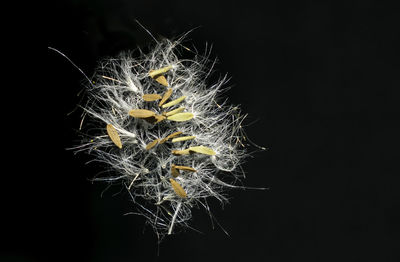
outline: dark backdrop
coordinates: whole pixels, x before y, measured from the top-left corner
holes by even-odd
[[[311,1],[290,3],[281,1],[241,1],[127,1],[83,0],[79,1],[53,1],[46,11],[47,45],[62,51],[90,76],[98,59],[150,43],[152,39],[134,20],[139,21],[157,37],[174,37],[198,26],[187,38],[201,50],[206,42],[214,44],[212,56],[218,56],[217,75],[227,73],[232,77],[232,88],[227,94],[231,103],[241,104],[243,111],[249,113],[247,133],[253,141],[268,148],[265,152],[256,153],[244,166],[248,178],[243,182],[249,186],[270,187],[268,191],[246,190],[231,190],[231,203],[222,210],[216,202],[212,202],[214,213],[220,223],[229,233],[229,237],[218,227],[212,230],[209,218],[203,211],[195,211],[192,225],[204,234],[189,230],[167,238],[158,247],[156,237],[141,217],[123,215],[132,209],[127,195],[117,186],[104,191],[107,185],[88,181],[101,169],[94,165],[84,165],[91,158],[64,150],[77,142],[78,137],[74,130],[78,128],[80,119],[79,112],[66,116],[80,100],[78,94],[85,79],[67,60],[51,50],[46,50],[44,89],[50,99],[39,101],[50,109],[46,117],[51,126],[45,155],[37,156],[44,178],[39,189],[46,207],[43,211],[31,210],[37,220],[28,249],[20,245],[9,248],[4,254],[8,258],[32,260],[35,254],[53,261],[312,261],[397,261],[399,242],[399,193],[395,165],[398,160],[399,112],[399,57],[396,52],[400,45],[398,23],[399,9],[379,1],[348,1],[344,3]]]

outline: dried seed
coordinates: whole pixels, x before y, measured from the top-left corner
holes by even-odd
[[[190,153],[189,149],[184,149],[186,150],[172,150],[171,153],[175,155],[188,155]]]
[[[167,117],[168,120],[176,121],[180,122],[181,121],[186,121],[191,119],[195,116],[193,114],[188,112],[183,112],[185,113],[178,113]]]
[[[178,132],[175,132],[169,135],[161,140],[160,143],[161,144],[167,141],[167,140],[179,135],[183,133],[180,131],[176,131]]]
[[[145,94],[142,96],[144,100],[149,102],[158,100],[162,98],[159,94]]]
[[[155,146],[159,141],[159,139],[156,139],[146,145],[146,150],[149,150]]]
[[[180,184],[174,180],[175,179],[170,178],[170,182],[176,194],[182,198],[186,198],[187,196],[187,194]]]
[[[203,146],[196,146],[194,147],[190,147],[188,148],[190,152],[194,152],[208,155],[214,155],[217,153],[210,148]]]
[[[147,118],[155,116],[156,113],[152,111],[144,109],[133,109],[129,111],[129,115],[134,117],[137,118]]]
[[[173,144],[175,142],[185,141],[188,140],[193,139],[196,137],[194,136],[182,136],[184,137],[180,137],[172,139]]]
[[[186,97],[187,96],[182,96],[174,100],[162,105],[162,108],[170,107],[175,105],[179,103],[185,99]]]
[[[154,79],[159,83],[164,86],[168,87],[169,85],[167,79],[162,75],[155,77]]]
[[[193,172],[197,172],[197,170],[191,167],[185,166],[175,166],[174,164],[174,168],[178,170],[188,171]]]
[[[149,72],[149,76],[153,78],[156,76],[163,74],[169,71],[172,67],[171,65],[158,69],[154,70],[150,70]]]
[[[162,113],[166,116],[170,116],[181,112],[184,111],[185,108],[183,107],[179,107],[181,108],[178,108],[168,112],[166,112]]]
[[[159,104],[159,106],[162,106],[171,95],[172,93],[172,88],[168,88],[166,92],[164,94]]]
[[[167,139],[170,139],[183,133],[182,131],[178,131],[176,132],[175,132],[167,136]]]
[[[177,177],[180,175],[179,170],[176,169],[174,164],[172,164],[171,167],[171,175],[176,178]]]
[[[112,141],[117,147],[122,148],[122,144],[119,136],[117,131],[114,127],[113,125],[109,124],[108,123],[106,127],[108,135]]]
[[[170,66],[165,67],[155,70],[150,70],[149,72],[149,76],[156,80],[159,83],[165,86],[168,86],[168,83],[166,79],[162,74],[166,73],[168,71],[172,68],[171,64]]]

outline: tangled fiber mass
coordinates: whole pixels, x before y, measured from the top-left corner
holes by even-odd
[[[220,78],[209,86],[206,82],[213,71],[216,60],[210,60],[210,48],[206,48],[204,54],[200,54],[182,45],[182,38],[174,41],[165,39],[154,43],[149,52],[136,50],[138,55],[134,58],[132,53],[122,53],[117,57],[101,61],[87,90],[87,101],[82,106],[85,120],[83,125],[84,135],[83,142],[75,148],[76,152],[85,151],[94,156],[94,161],[105,163],[109,168],[106,176],[94,178],[112,183],[119,182],[125,186],[135,204],[135,214],[143,215],[159,237],[174,233],[179,228],[187,228],[192,215],[191,209],[202,207],[212,216],[207,200],[211,196],[223,204],[229,202],[225,192],[227,188],[244,188],[236,183],[245,176],[240,166],[247,155],[245,147],[246,141],[242,128],[242,123],[245,117],[240,111],[239,107],[230,105],[220,99],[221,93],[225,90],[226,76]],[[182,55],[190,55],[190,59],[181,59]]]

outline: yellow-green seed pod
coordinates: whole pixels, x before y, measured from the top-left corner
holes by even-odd
[[[195,136],[182,136],[184,137],[180,137],[172,139],[172,141],[173,143],[183,141],[194,139],[195,139]]]
[[[217,153],[210,148],[203,146],[196,146],[194,147],[190,147],[188,148],[190,152],[194,152],[208,155],[214,155]]]
[[[120,139],[120,137],[117,131],[113,125],[109,124],[108,123],[106,127],[108,135],[112,141],[117,147],[122,148],[122,143]]]
[[[171,178],[170,177],[170,182],[175,192],[178,196],[182,198],[186,198],[187,196],[187,194],[181,185],[173,179]]]
[[[162,108],[165,108],[173,106],[183,101],[186,97],[187,96],[182,96],[178,98],[167,103],[162,105]]]
[[[187,121],[193,118],[194,116],[193,114],[188,112],[183,112],[185,113],[178,113],[167,117],[167,120],[176,121],[178,122]]]

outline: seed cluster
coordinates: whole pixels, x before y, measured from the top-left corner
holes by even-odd
[[[96,73],[93,86],[88,89],[88,101],[83,107],[85,115],[89,115],[83,127],[88,126],[85,141],[75,149],[97,155],[95,160],[109,165],[110,169],[106,176],[95,178],[112,183],[121,182],[127,189],[136,207],[134,213],[144,216],[160,237],[172,233],[177,226],[188,227],[192,208],[203,207],[212,216],[206,198],[213,197],[223,203],[229,201],[224,193],[226,188],[238,188],[234,185],[244,174],[237,169],[247,155],[242,143],[246,143],[241,124],[244,118],[238,107],[229,105],[225,102],[217,102],[227,77],[220,78],[216,83],[209,85],[205,82],[212,70],[215,62],[210,60],[208,51],[203,55],[195,53],[193,59],[182,59],[176,54],[189,49],[181,45],[181,39],[174,41],[164,40],[156,44],[149,53],[140,52],[139,57],[133,58],[131,53],[122,53],[119,57],[103,60]]]
[[[164,112],[160,115],[152,111],[144,109],[133,109],[129,111],[130,115],[136,118],[142,119],[151,123],[158,123],[166,119],[174,121],[187,121],[193,118],[193,113],[181,113],[185,109],[181,107],[168,112]],[[183,101],[187,96],[182,96],[165,104],[164,103],[169,99],[172,94],[172,89],[170,88],[161,96],[158,94],[145,94],[142,96],[143,100],[149,102],[156,101],[162,98],[159,104],[162,108],[171,107],[176,105]],[[168,83],[163,75],[165,73],[173,66],[168,66],[155,70],[150,70],[149,76],[157,80],[161,78],[164,80],[158,82],[167,87]],[[203,146],[194,146],[180,151],[186,152],[183,154],[198,153],[208,155],[215,155],[216,153],[210,148]],[[107,131],[111,140],[117,147],[122,148],[121,140],[115,128],[111,124],[107,124]],[[183,133],[181,132],[174,132],[161,140],[163,143],[172,138],[172,142],[177,142],[191,139],[195,139],[195,136],[188,136],[173,138]],[[180,184],[170,177],[171,186],[179,197],[186,198],[187,194]],[[194,172],[196,172],[195,168],[183,166],[177,166],[171,163],[171,176],[176,177],[180,175],[179,170],[184,170]],[[149,150],[155,147],[159,143],[160,139],[157,138],[146,145],[145,149]],[[173,150],[171,153],[176,154],[177,150]]]
[[[143,119],[151,123],[157,123],[166,119],[176,121],[186,121],[193,118],[193,114],[189,113],[179,113],[185,109],[180,107],[169,112],[163,112],[161,116],[152,111],[143,109],[133,109],[128,113],[134,117]],[[164,104],[164,102],[168,100],[172,93],[172,89],[170,88],[161,96],[158,94],[145,94],[142,96],[144,101],[153,102],[151,101],[156,101],[162,98],[159,104],[162,108],[171,107],[183,101],[187,96],[182,96],[168,103]],[[157,80],[161,84],[168,87],[168,83],[162,74],[165,73],[173,67],[168,66],[157,70],[150,70],[149,76]],[[111,124],[107,124],[108,135],[118,148],[122,148],[119,136],[115,129]],[[183,198],[186,198],[186,193],[179,183],[171,178],[170,180],[171,184],[177,195]],[[212,155],[216,153],[211,149],[204,147],[206,150],[194,150],[189,148],[189,152],[194,152]],[[160,140],[156,139],[146,145],[146,150],[150,150],[158,144]],[[175,177],[179,176],[179,172],[173,163],[171,166],[171,175]],[[181,134],[183,132],[175,132],[161,140],[164,142],[171,138]],[[197,172],[192,167],[186,167],[186,170]],[[192,139],[196,136],[186,136],[185,139]],[[162,78],[162,82],[158,80]],[[183,141],[182,139],[177,141]]]

